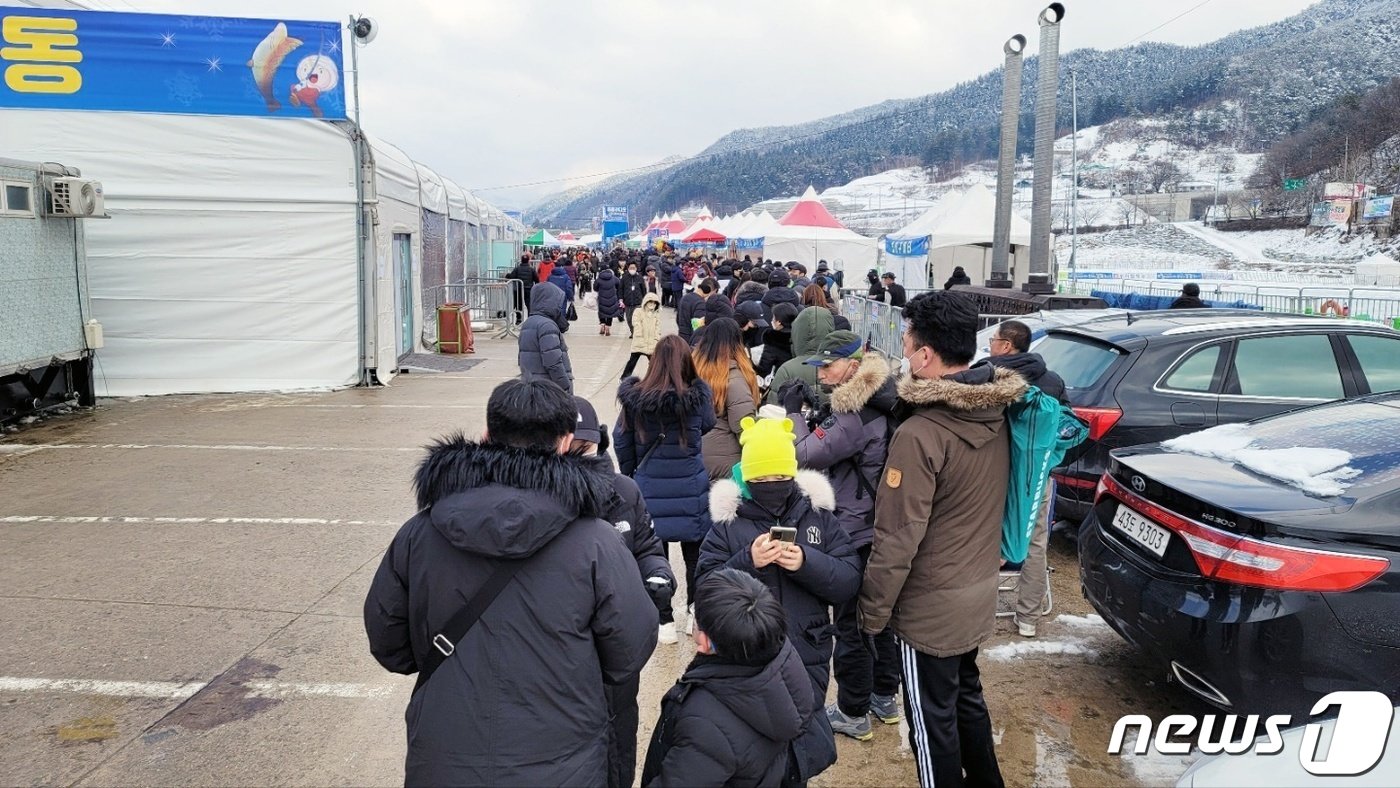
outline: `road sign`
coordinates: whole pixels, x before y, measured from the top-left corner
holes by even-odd
[[[1305,188],[1307,183],[1307,179],[1283,179],[1283,188],[1285,191],[1296,190],[1300,190]]]

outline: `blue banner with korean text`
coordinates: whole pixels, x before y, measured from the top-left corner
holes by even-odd
[[[898,239],[888,237],[885,239],[886,253],[893,256],[910,257],[924,256],[928,254],[929,248],[929,236],[923,236],[918,238]]]
[[[0,7],[0,107],[19,108],[343,119],[346,115],[343,85],[342,32],[340,23]]]

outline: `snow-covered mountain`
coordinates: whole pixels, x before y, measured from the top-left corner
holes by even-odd
[[[1204,46],[1186,47],[1149,42],[1116,51],[1078,50],[1062,55],[1062,66],[1078,72],[1079,116],[1082,125],[1100,125],[1123,118],[1153,118],[1235,102],[1234,123],[1211,131],[1216,140],[1253,154],[1311,119],[1345,94],[1363,92],[1400,71],[1400,0],[1323,0],[1299,14],[1275,24],[1235,33]],[[1001,71],[993,71],[944,92],[917,98],[891,101],[799,126],[744,130],[727,135],[704,153],[654,172],[590,188],[570,199],[551,200],[546,210],[533,209],[530,215],[541,221],[581,215],[602,202],[630,205],[637,216],[672,210],[689,202],[740,205],[802,191],[809,184],[824,189],[898,167],[920,164],[942,168],[994,156],[999,122]],[[1028,153],[1038,60],[1030,56],[1024,65],[1021,148]],[[1059,126],[1069,126],[1069,91],[1066,77],[1058,101]]]

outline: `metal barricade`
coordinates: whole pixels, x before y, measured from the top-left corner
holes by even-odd
[[[1202,298],[1208,301],[1243,301],[1262,307],[1266,312],[1288,314],[1329,314],[1340,317],[1381,322],[1400,329],[1400,289],[1316,285],[1296,287],[1208,280],[1198,282]],[[1180,281],[1114,279],[1077,280],[1067,284],[1066,289],[1077,294],[1087,294],[1094,290],[1118,293],[1136,292],[1150,295],[1173,296],[1180,294]]]
[[[891,359],[901,358],[903,354],[903,326],[902,309],[855,295],[846,295],[843,300],[842,314],[851,321],[853,331],[866,340],[869,345]]]
[[[469,308],[472,324],[486,323],[492,327],[494,338],[518,337],[518,325],[524,320],[523,284],[517,280],[483,279],[467,279],[461,282],[431,288],[432,304],[425,300],[423,306],[425,314],[424,327],[424,343],[430,345],[436,342],[436,316],[438,307],[447,304],[460,304]],[[434,334],[430,337],[427,330],[430,325]]]

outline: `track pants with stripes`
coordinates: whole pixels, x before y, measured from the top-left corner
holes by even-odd
[[[920,784],[924,788],[1002,788],[1004,784],[996,758],[991,722],[983,695],[975,649],[962,655],[940,658],[919,652],[907,643],[900,641],[904,682],[905,707],[910,726],[910,737]]]

